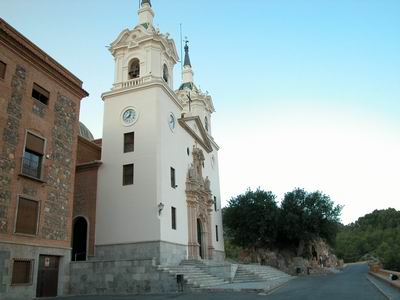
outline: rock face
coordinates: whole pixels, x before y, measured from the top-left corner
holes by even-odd
[[[252,249],[243,250],[239,258],[240,262],[245,263],[258,263],[262,265],[268,265],[279,269],[289,274],[295,275],[319,273],[326,273],[330,272],[334,269],[341,269],[343,266],[343,261],[338,259],[335,254],[332,253],[332,249],[321,239],[317,239],[310,243],[305,249],[302,256],[297,256],[297,253],[287,250]]]

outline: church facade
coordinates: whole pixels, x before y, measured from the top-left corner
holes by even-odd
[[[142,1],[138,14],[138,24],[131,30],[125,29],[110,46],[110,50],[115,59],[115,78],[112,89],[101,96],[104,102],[104,117],[101,162],[98,172],[96,211],[95,250],[96,259],[134,259],[156,257],[159,264],[176,264],[185,259],[201,259],[224,260],[224,254],[218,164],[218,146],[212,136],[211,120],[214,109],[211,97],[197,88],[193,80],[193,73],[189,55],[189,46],[185,45],[185,57],[182,83],[177,91],[173,91],[173,69],[179,59],[174,41],[153,26],[154,13],[150,1]]]

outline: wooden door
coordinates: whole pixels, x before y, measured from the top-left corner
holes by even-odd
[[[37,297],[53,297],[57,296],[58,287],[59,265],[59,256],[54,256],[40,255],[39,260],[39,264],[37,284]]]

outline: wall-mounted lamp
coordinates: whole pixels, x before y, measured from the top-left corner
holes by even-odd
[[[158,205],[158,210],[160,216],[161,214],[161,213],[164,208],[164,205],[161,201]]]

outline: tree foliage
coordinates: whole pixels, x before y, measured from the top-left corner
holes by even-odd
[[[355,222],[340,228],[336,239],[336,252],[338,256],[342,258],[347,262],[352,262],[361,260],[366,256],[374,256],[381,260],[385,268],[392,270],[400,271],[400,211],[391,208],[384,210],[377,210],[360,218]]]
[[[223,212],[224,227],[226,232],[226,238],[233,244],[243,247],[298,247],[300,243],[304,244],[316,238],[322,238],[333,244],[335,240],[340,215],[342,207],[334,204],[327,195],[320,192],[309,193],[300,188],[286,194],[280,206],[276,203],[276,196],[271,192],[258,189],[256,191],[248,190],[245,193],[231,199]]]
[[[280,232],[280,241],[284,246],[297,245],[301,242],[307,243],[319,237],[325,239],[329,244],[333,245],[335,241],[337,231],[339,224],[342,207],[334,204],[330,197],[318,191],[311,193],[306,192],[304,189],[296,189],[285,194],[281,205]]]
[[[277,231],[279,210],[276,201],[276,196],[269,192],[263,191],[259,189],[254,192],[249,189],[243,194],[231,199],[228,204],[228,207],[224,209],[223,218],[227,237],[231,239],[234,244],[244,247],[253,246],[259,247],[270,245],[275,242]]]

